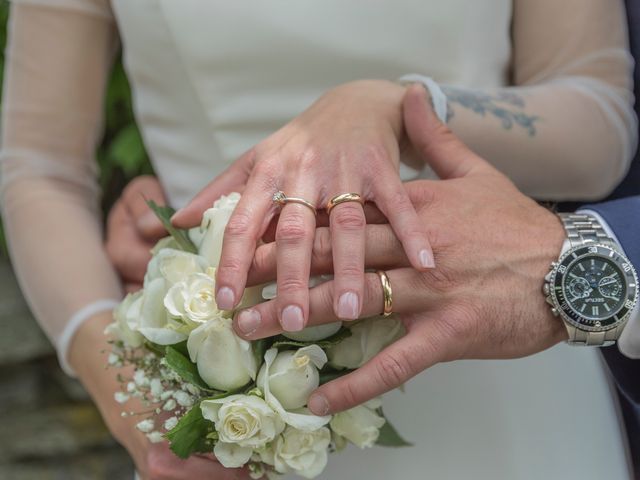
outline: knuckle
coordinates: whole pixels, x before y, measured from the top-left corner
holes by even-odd
[[[345,262],[336,269],[336,277],[346,277],[353,281],[360,283],[364,283],[364,265],[355,262],[350,260]],[[358,290],[362,288],[357,285],[353,285],[359,287]]]
[[[384,386],[388,389],[396,388],[399,385],[403,383],[413,375],[409,362],[402,357],[389,354],[382,354],[376,364],[376,372],[379,379]]]
[[[342,382],[338,391],[341,398],[341,403],[344,402],[343,405],[349,407],[357,405],[362,402],[360,400],[361,393],[357,387],[351,382],[345,381]]]
[[[326,228],[317,229],[314,241],[312,253],[312,263],[320,268],[331,265],[332,260],[332,249],[330,231]]]
[[[256,273],[263,274],[269,271],[270,267],[273,267],[272,257],[269,251],[264,247],[259,247],[256,251],[251,264],[251,270]]]
[[[347,231],[360,231],[364,229],[366,222],[362,207],[358,204],[350,202],[342,205],[339,205],[331,219],[331,223],[340,230]]]
[[[312,172],[319,163],[322,156],[322,150],[314,145],[307,145],[297,154],[295,158],[296,162],[298,168],[301,173],[308,173]]]
[[[287,244],[291,243],[295,244],[299,244],[311,238],[311,233],[305,226],[303,218],[301,214],[292,212],[285,215],[280,218],[276,232],[276,241],[277,243],[281,242]]]
[[[221,283],[226,283],[225,280],[228,280],[230,276],[233,276],[242,270],[244,263],[238,257],[226,255],[221,258],[218,271],[218,278]]]
[[[225,229],[225,235],[228,235],[232,237],[240,237],[248,235],[251,230],[251,218],[248,212],[238,211],[233,214],[228,223]]]
[[[300,277],[293,275],[281,274],[278,283],[278,290],[279,294],[278,297],[285,293],[298,292],[308,289],[307,282]]]
[[[386,147],[380,144],[375,143],[371,143],[364,146],[362,153],[365,159],[374,164],[382,164],[384,165],[389,164],[390,154]]]

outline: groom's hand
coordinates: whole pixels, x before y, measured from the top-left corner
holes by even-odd
[[[161,206],[166,204],[165,196],[157,178],[150,176],[141,176],[135,178],[127,185],[122,194],[110,211],[108,216],[105,246],[106,251],[112,263],[118,272],[127,291],[135,291],[141,287],[148,263],[151,258],[150,250],[159,239],[168,234],[160,222],[147,205],[147,200],[152,200]]]
[[[561,321],[552,316],[541,292],[542,282],[551,262],[558,257],[565,232],[556,216],[519,192],[507,178],[464,146],[428,109],[420,87],[412,87],[406,97],[404,107],[406,128],[416,150],[420,152],[443,180],[409,182],[406,187],[421,219],[427,227],[436,257],[437,269],[421,273],[409,267],[399,243],[388,226],[370,225],[367,235],[367,267],[386,269],[392,285],[394,310],[405,324],[407,334],[384,350],[358,370],[322,386],[310,397],[309,407],[316,414],[340,411],[361,403],[401,385],[420,372],[439,362],[465,358],[508,358],[528,355],[548,348],[567,336]],[[310,325],[336,320],[332,310],[332,290],[330,281],[311,290]],[[252,308],[259,313],[260,325],[247,338],[252,339],[279,333],[273,304],[268,302]],[[382,291],[377,274],[368,274],[363,316],[380,314],[382,308]],[[331,253],[319,230],[317,237],[314,267],[316,273],[331,271]],[[264,279],[273,264],[271,246],[264,245],[256,258],[253,276]],[[241,312],[235,319],[237,332],[243,334],[243,317]]]

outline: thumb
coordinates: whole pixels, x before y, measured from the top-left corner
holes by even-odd
[[[420,84],[413,84],[408,88],[403,100],[403,111],[405,128],[408,136],[416,151],[433,169],[441,179],[456,178],[467,176],[489,169],[494,169],[488,163],[470,150],[454,135],[448,127],[439,120],[429,102],[425,88]]]
[[[251,171],[253,163],[253,150],[250,150],[239,158],[232,164],[221,174],[204,187],[186,206],[176,212],[171,219],[172,224],[178,228],[191,228],[201,224],[203,212],[212,207],[214,202],[219,199],[222,195],[226,195],[235,191],[240,192],[243,190]]]

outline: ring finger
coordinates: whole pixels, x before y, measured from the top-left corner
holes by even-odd
[[[401,268],[386,272],[391,284],[393,292],[393,313],[412,313],[428,310],[430,305],[434,305],[435,293],[425,288],[421,278],[422,274],[411,268]],[[234,322],[235,330],[243,337],[252,340],[277,335],[283,331],[278,322],[277,303],[274,299],[257,305],[238,314]],[[333,322],[339,319],[333,310],[335,286],[333,281],[326,282],[309,290],[309,315],[307,326],[311,326]],[[362,318],[379,315],[383,312],[383,291],[380,277],[375,273],[366,273],[364,277],[363,307],[361,314]],[[259,320],[259,325],[247,331],[239,318],[246,312]]]
[[[365,241],[365,232],[366,220],[362,205],[359,201],[347,201],[336,205],[329,211],[330,229],[334,271],[334,312],[337,317],[344,320],[353,320],[358,318],[361,312],[364,289]]]
[[[297,203],[286,203],[282,208],[276,229],[277,269],[277,295],[276,300],[277,317],[282,328],[286,331],[298,331],[304,329],[309,310],[309,283],[311,259],[315,230],[315,212],[308,206]],[[284,191],[287,195],[308,200],[313,206],[317,203],[310,187],[297,189],[291,188]]]

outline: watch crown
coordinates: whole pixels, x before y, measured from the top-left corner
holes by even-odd
[[[545,296],[549,296],[550,292],[550,290],[549,283],[544,283],[543,286],[543,293]]]
[[[555,307],[551,309],[551,312],[554,316],[558,316],[559,315],[559,311]]]

